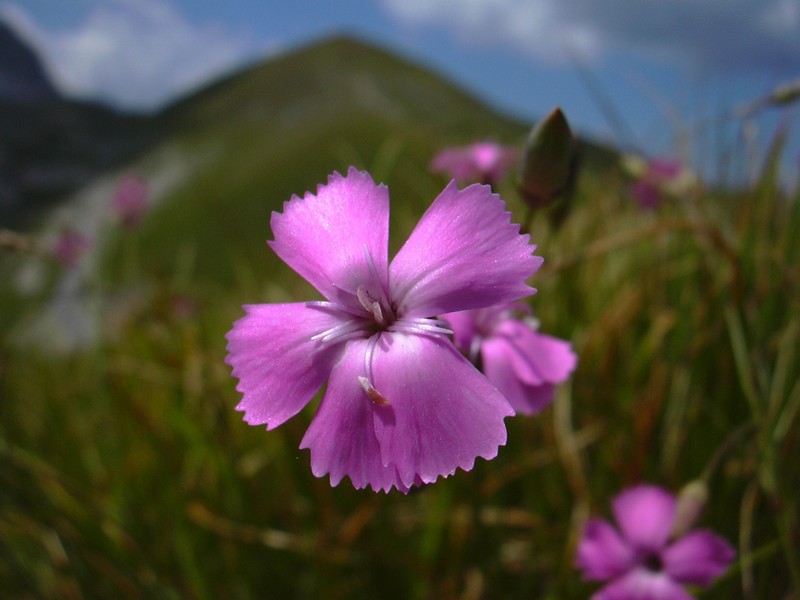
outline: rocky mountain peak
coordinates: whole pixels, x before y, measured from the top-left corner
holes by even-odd
[[[4,22],[0,19],[0,101],[15,103],[29,103],[50,100],[57,98],[58,94],[55,88],[48,78],[40,60],[32,49]]]

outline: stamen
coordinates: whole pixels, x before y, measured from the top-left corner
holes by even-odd
[[[416,318],[405,318],[401,319],[404,323],[416,324],[428,326],[435,326],[441,329],[445,332],[451,334],[453,333],[450,327],[450,323],[444,319],[415,317]]]
[[[358,383],[373,403],[383,406],[388,406],[390,403],[372,384],[368,378],[362,376],[358,376]]]
[[[453,334],[453,331],[444,325],[449,325],[444,321],[436,319],[420,318],[414,318],[412,319],[401,319],[392,324],[388,329],[390,331],[426,335],[443,335],[448,336]]]
[[[366,377],[358,376],[359,383],[364,391],[374,403],[385,406],[391,404],[371,383],[374,379],[372,363],[375,347],[376,347],[380,336],[376,335],[369,339],[365,354],[365,367]]]
[[[383,281],[379,276],[373,260],[367,245],[365,243],[364,248],[365,257],[373,280],[380,294],[379,302],[388,308],[390,304],[388,299],[387,292],[384,288]]]
[[[363,308],[369,312],[372,312],[372,307],[373,301],[366,290],[365,286],[362,285],[357,288],[356,294],[359,301]]]
[[[358,287],[356,294],[360,303],[364,308],[366,310],[371,313],[376,323],[382,327],[386,326],[387,322],[384,317],[380,302],[373,300],[363,285]]]
[[[387,324],[383,316],[380,304],[377,301],[372,303],[372,310],[373,316],[376,322],[384,328]]]
[[[363,335],[365,332],[365,322],[361,321],[347,321],[311,337],[311,341],[319,341],[324,344],[335,341],[339,342]]]
[[[367,375],[368,380],[372,380],[374,379],[372,367],[372,360],[375,348],[377,344],[379,336],[375,335],[370,338],[365,352],[365,371]]]

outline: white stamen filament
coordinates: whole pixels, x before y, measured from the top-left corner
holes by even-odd
[[[374,376],[372,366],[372,362],[375,348],[378,342],[379,336],[375,335],[370,338],[365,353],[365,371],[368,376],[358,376],[358,380],[359,384],[367,395],[374,403],[382,405],[390,405],[389,401],[376,389],[372,383]]]
[[[400,319],[391,325],[388,329],[390,331],[426,335],[452,335],[453,331],[445,326],[446,322],[436,319],[416,318],[414,319]]]
[[[356,337],[361,336],[366,332],[365,321],[347,321],[311,337],[311,341],[319,341],[324,344],[331,342],[339,342]]]
[[[390,304],[385,288],[384,290],[383,281],[379,276],[370,252],[366,244],[365,243],[364,248],[365,257],[372,277],[372,281],[377,284],[378,291],[380,292],[380,298],[377,299],[385,306],[389,308]]]

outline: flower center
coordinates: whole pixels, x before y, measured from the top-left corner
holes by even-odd
[[[659,553],[653,552],[648,552],[644,557],[642,561],[642,565],[649,571],[654,572],[659,572],[663,571],[663,562]]]
[[[378,299],[374,298],[363,284],[358,287],[356,294],[359,302],[380,330],[384,330],[394,323],[396,319],[394,310],[382,290]]]
[[[446,336],[453,335],[447,323],[439,319],[420,317],[405,318],[397,314],[397,306],[389,297],[387,288],[383,283],[385,279],[379,276],[369,251],[365,246],[365,257],[370,270],[367,281],[358,286],[355,293],[356,302],[341,303],[328,301],[310,302],[305,305],[334,313],[342,318],[340,323],[313,336],[311,340],[317,342],[321,348],[344,343],[353,339],[364,339],[368,340],[364,363],[364,375],[358,375],[358,383],[368,398],[377,405],[387,405],[391,402],[374,386],[373,357],[381,332],[392,332],[430,336]]]

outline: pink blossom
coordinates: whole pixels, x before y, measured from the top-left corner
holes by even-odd
[[[54,244],[52,250],[53,256],[63,265],[67,267],[76,267],[83,255],[91,248],[91,240],[85,235],[71,229],[66,229],[59,235]]]
[[[587,580],[610,582],[592,596],[592,600],[686,600],[692,598],[684,588],[685,584],[708,587],[713,580],[723,574],[735,557],[735,551],[727,541],[708,530],[692,530],[676,537],[673,535],[677,512],[675,497],[663,489],[650,485],[641,485],[622,492],[613,500],[612,505],[618,528],[603,519],[590,519],[585,526],[577,549],[576,564]]]
[[[511,221],[503,201],[486,186],[472,185],[460,191],[452,181],[432,203],[392,262],[388,258],[389,195],[386,186],[375,184],[369,174],[351,168],[345,177],[335,173],[313,194],[292,198],[270,221],[275,239],[268,245],[326,298],[322,301],[244,306],[246,313],[228,334],[228,358],[243,398],[237,407],[249,424],[275,428],[299,412],[327,380],[324,396],[300,446],[311,450],[311,470],[318,478],[328,473],[333,486],[347,476],[355,487],[389,491],[393,486],[405,492],[412,486],[453,474],[457,468],[470,470],[478,456],[491,460],[506,441],[504,418],[514,413],[505,398],[452,346],[446,322],[434,317],[443,313],[487,306],[535,292],[524,281],[539,268],[542,259],[531,254],[535,248]]]
[[[136,175],[131,175],[121,179],[114,196],[112,206],[115,213],[124,227],[129,228],[136,227],[141,221],[147,211],[149,203],[149,189],[145,180]]]
[[[504,395],[516,412],[527,415],[538,413],[552,402],[556,384],[566,381],[576,365],[577,358],[569,342],[538,332],[538,325],[530,315],[530,308],[522,303],[502,304],[487,308],[445,314],[440,317],[448,322],[454,333],[454,343],[473,363],[479,365],[486,376]]]
[[[501,145],[490,141],[481,141],[467,146],[445,148],[434,157],[430,165],[430,170],[435,173],[443,173],[461,183],[467,183],[478,182],[495,186],[503,177],[507,171],[517,160],[517,151],[515,147]]]
[[[643,172],[635,182],[631,184],[630,189],[631,194],[643,210],[653,210],[660,206],[666,195],[683,193],[693,181],[693,177],[687,168],[679,161],[664,159],[653,159],[646,163]]]

